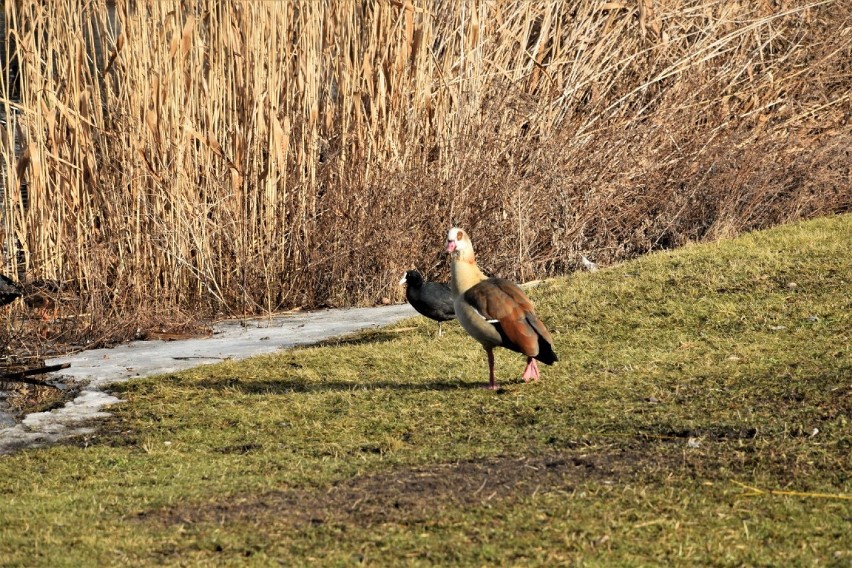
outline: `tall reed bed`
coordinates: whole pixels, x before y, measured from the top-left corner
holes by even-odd
[[[223,0],[106,3],[102,0],[17,0],[5,4],[7,69],[19,68],[20,100],[12,100],[9,73],[0,82],[0,105],[10,119],[4,129],[3,267],[27,281],[58,279],[74,299],[66,306],[76,336],[124,336],[141,326],[225,315],[259,314],[296,306],[359,304],[400,297],[395,284],[402,270],[415,263],[434,277],[445,275],[441,251],[446,228],[461,223],[474,234],[484,264],[497,273],[523,279],[574,269],[581,251],[605,262],[684,242],[717,237],[793,218],[849,209],[851,201],[849,168],[852,1],[521,1],[366,0],[264,2]],[[19,156],[8,150],[18,128],[24,151]]]

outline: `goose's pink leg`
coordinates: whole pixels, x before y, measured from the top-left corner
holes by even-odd
[[[529,382],[532,380],[538,380],[539,376],[539,372],[536,360],[529,356],[523,375],[524,382]]]
[[[494,367],[494,359],[493,350],[489,349],[486,349],[489,367],[489,384],[486,388],[493,390],[497,390],[498,388],[495,378]]]

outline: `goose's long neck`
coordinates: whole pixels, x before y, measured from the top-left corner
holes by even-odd
[[[481,271],[476,264],[472,250],[459,254],[453,254],[451,265],[451,289],[454,296],[462,295],[469,289],[487,278]]]

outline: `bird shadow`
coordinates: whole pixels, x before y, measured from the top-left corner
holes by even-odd
[[[313,343],[306,347],[350,346],[356,346],[370,344],[379,344],[389,342],[399,338],[401,332],[392,330],[388,331],[383,330],[375,331],[362,332],[352,335],[329,339]]]
[[[488,383],[481,381],[472,382],[466,381],[438,380],[418,382],[373,381],[365,383],[358,383],[342,381],[311,382],[299,379],[278,379],[247,382],[234,378],[209,379],[198,382],[198,387],[207,389],[237,391],[245,394],[254,395],[365,391],[388,390],[404,392],[412,392],[466,390],[482,390]],[[523,381],[503,381],[502,386]],[[500,393],[504,389],[499,389],[495,392]]]

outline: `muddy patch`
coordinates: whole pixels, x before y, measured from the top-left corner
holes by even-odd
[[[37,384],[12,381],[0,381],[0,428],[11,427],[23,420],[28,414],[46,412],[59,408],[71,401],[78,395],[81,389],[81,382],[61,376],[43,384]]]
[[[324,490],[289,490],[269,492],[261,495],[246,495],[209,505],[183,504],[141,513],[137,520],[166,526],[205,523],[227,524],[240,523],[262,524],[265,518],[284,520],[295,526],[343,523],[367,527],[390,522],[408,523],[429,520],[443,509],[486,506],[491,502],[521,499],[543,491],[573,491],[577,485],[592,479],[600,480],[615,479],[641,466],[641,456],[621,452],[617,455],[599,454],[555,454],[544,457],[500,458],[467,461],[451,464],[397,470],[392,472],[356,477]]]

